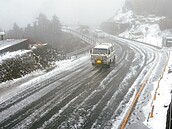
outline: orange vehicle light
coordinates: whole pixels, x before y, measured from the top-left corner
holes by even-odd
[[[102,64],[102,61],[100,60],[96,60],[96,64]]]

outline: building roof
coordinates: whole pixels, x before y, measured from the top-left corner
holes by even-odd
[[[5,32],[0,32],[0,35],[5,35]]]
[[[26,41],[28,39],[6,39],[8,40],[4,40],[0,41],[0,50],[2,50],[6,48],[10,47],[19,43]]]

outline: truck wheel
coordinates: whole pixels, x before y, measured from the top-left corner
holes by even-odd
[[[107,65],[108,68],[110,68],[111,63],[111,59],[110,61]]]
[[[115,64],[115,57],[114,55],[113,63]]]

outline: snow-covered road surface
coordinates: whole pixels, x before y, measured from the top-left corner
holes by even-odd
[[[0,127],[5,128],[81,128],[114,128],[119,127],[126,112],[133,98],[143,81],[145,76],[156,68],[158,63],[160,63],[161,54],[163,57],[167,53],[159,53],[151,47],[147,47],[133,44],[128,45],[127,41],[115,41],[117,40],[112,38],[110,39],[104,39],[115,44],[116,46],[117,60],[116,64],[112,64],[111,68],[99,67],[92,67],[89,54],[84,55],[81,57],[59,63],[57,68],[49,72],[20,85],[16,86],[15,89],[4,92],[0,98],[0,120]]]

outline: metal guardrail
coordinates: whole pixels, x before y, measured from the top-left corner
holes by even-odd
[[[91,49],[93,47],[90,45],[81,49],[79,49],[77,50],[66,54],[67,59],[68,58],[72,56],[77,56],[78,54],[82,54],[82,53],[87,51]]]
[[[73,52],[68,53],[67,56],[68,57],[75,56],[89,50],[97,43],[97,41],[93,39],[93,38],[86,35],[77,31],[66,28],[62,28],[62,31],[69,33],[70,33],[75,36],[79,38],[85,42],[89,44],[88,46],[87,44],[87,47],[77,50]]]
[[[96,43],[97,41],[93,39],[93,38],[89,36],[84,34],[77,31],[66,28],[62,28],[62,31],[70,33],[77,37],[90,44],[91,45],[97,44]]]
[[[125,39],[126,40],[135,42],[147,45],[147,46],[151,46],[158,49],[162,49],[162,47],[159,47],[145,42],[140,41],[127,38],[115,35],[113,37],[112,35],[109,37],[113,38],[117,38],[116,37],[121,39]]]

